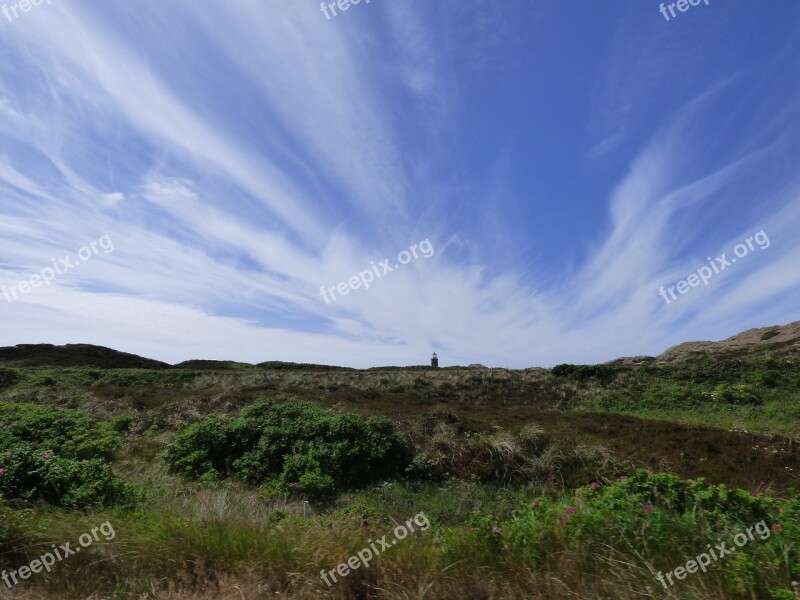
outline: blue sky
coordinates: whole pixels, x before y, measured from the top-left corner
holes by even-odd
[[[95,343],[172,362],[189,359],[284,360],[359,366],[423,364],[435,349],[442,363],[518,367],[605,361],[622,355],[657,354],[682,341],[725,338],[742,330],[797,320],[800,267],[800,4],[795,0],[703,2],[667,21],[652,0],[567,4],[539,1],[371,0],[326,19],[318,2],[257,0],[153,2],[54,0],[0,19],[0,281],[11,301],[0,295],[0,343]],[[761,230],[770,241],[668,303],[658,293],[675,284]],[[427,239],[434,251],[328,303],[319,293],[368,269]],[[44,285],[19,288],[61,259],[102,238],[113,243]]]

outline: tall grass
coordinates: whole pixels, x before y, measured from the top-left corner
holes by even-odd
[[[427,505],[431,495],[397,486],[386,487],[380,499],[373,491],[346,500],[348,509],[360,503],[365,511],[333,510],[304,519],[299,513],[275,517],[260,506],[256,495],[241,500],[222,488],[186,495],[164,496],[142,514],[107,513],[69,517],[46,511],[35,516],[45,534],[29,534],[25,544],[31,558],[50,544],[72,539],[105,519],[113,522],[117,537],[59,563],[57,571],[13,592],[23,599],[28,591],[55,598],[234,598],[312,598],[623,598],[726,599],[791,598],[791,578],[797,576],[800,535],[800,499],[752,498],[748,492],[641,473],[626,480],[598,483],[571,493],[538,496],[533,489],[520,491],[514,511],[475,510],[463,523],[445,524],[439,514],[448,512],[443,505]],[[756,538],[724,560],[666,590],[655,580],[655,572],[672,570],[715,543],[752,524],[764,517],[771,530],[768,539]],[[368,568],[358,569],[329,588],[319,578],[320,569],[331,570],[380,536],[391,533],[395,521],[401,521],[423,510],[433,524],[431,531],[418,531],[377,557]],[[462,496],[449,493],[450,502],[462,502]],[[408,503],[414,493],[418,493],[416,507]]]

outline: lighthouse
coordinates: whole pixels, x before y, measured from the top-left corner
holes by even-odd
[[[431,367],[438,368],[439,364],[438,363],[438,358],[436,353],[434,352],[431,358]]]

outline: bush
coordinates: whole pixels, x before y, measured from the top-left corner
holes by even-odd
[[[99,459],[78,461],[73,459],[60,457],[46,451],[36,450],[25,444],[19,444],[13,449],[0,453],[0,493],[9,499],[30,500],[42,500],[56,506],[79,508],[131,503],[134,496],[132,488],[112,472],[108,464]]]
[[[683,382],[679,381],[660,383],[646,389],[637,402],[638,406],[645,408],[672,408],[695,409],[708,405],[709,397],[702,387],[691,382]]]
[[[116,431],[120,433],[128,432],[133,424],[137,420],[131,415],[120,415],[112,420],[110,424],[112,428]]]
[[[613,367],[606,365],[579,365],[561,364],[554,367],[551,372],[556,376],[561,377],[565,377],[579,381],[586,381],[590,379],[595,379],[606,382],[611,380],[614,376],[616,372]]]
[[[409,465],[410,457],[407,446],[389,421],[382,417],[366,419],[355,414],[331,411],[310,403],[290,400],[281,404],[268,400],[263,400],[243,410],[239,418],[210,418],[186,428],[168,448],[164,456],[171,469],[191,478],[238,475],[250,483],[276,485],[285,491],[299,492],[315,499],[329,499],[342,490],[360,487],[373,482],[398,476]]]
[[[56,450],[60,456],[76,459],[103,458],[109,459],[119,445],[119,437],[110,425],[98,422],[78,410],[66,410],[51,406],[42,406],[26,404],[0,404],[0,452],[13,447],[20,442],[24,442],[34,449]]]
[[[736,405],[758,405],[762,404],[762,399],[751,385],[744,384],[722,384],[717,386],[711,394],[711,397],[715,402]]]
[[[468,521],[470,544],[491,553],[498,564],[506,565],[521,562],[527,566],[546,564],[551,558],[570,554],[584,572],[600,572],[607,568],[609,557],[627,555],[636,547],[636,556],[630,560],[634,568],[651,574],[653,566],[681,565],[686,559],[707,551],[710,543],[724,540],[733,547],[732,536],[763,521],[764,530],[758,532],[757,542],[738,547],[734,556],[715,565],[729,588],[726,593],[715,597],[736,598],[772,598],[765,590],[774,583],[791,581],[798,557],[796,547],[800,508],[800,496],[793,492],[786,500],[751,494],[745,490],[710,484],[701,479],[687,480],[668,474],[656,474],[644,470],[604,485],[598,482],[582,488],[573,496],[524,501],[513,513],[511,519],[501,520],[483,511],[473,513]],[[444,548],[457,546],[459,539],[444,539]]]
[[[0,493],[7,498],[26,501],[42,500],[58,506],[80,508],[98,505],[127,504],[133,499],[133,489],[112,472],[107,462],[119,444],[118,434],[107,423],[99,423],[81,412],[54,407],[23,404],[0,404]]]
[[[328,475],[323,474],[318,470],[304,472],[299,478],[298,488],[301,493],[311,498],[315,498],[319,500],[330,500],[336,495],[336,487],[333,478]]]
[[[167,449],[164,456],[172,470],[194,480],[203,476],[207,479],[215,480],[219,477],[227,477],[234,472],[233,461],[237,459],[256,442],[257,437],[255,429],[242,420],[217,417],[211,417],[185,428]]]
[[[737,527],[770,518],[770,511],[774,509],[775,501],[765,497],[754,496],[745,490],[707,483],[703,478],[691,480],[683,479],[675,475],[663,473],[657,474],[641,469],[631,477],[600,488],[583,490],[585,499],[594,506],[618,515],[624,520],[631,506],[640,507],[646,504],[680,515],[693,515],[702,514],[706,523],[717,530],[732,526]]]
[[[424,452],[415,455],[412,461],[406,469],[406,476],[410,479],[425,482],[438,482],[445,479],[445,475],[440,467],[439,462]]]

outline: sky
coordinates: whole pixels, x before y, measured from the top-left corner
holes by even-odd
[[[685,341],[723,339],[747,329],[800,320],[800,4],[795,0],[704,0],[682,12],[649,0],[551,2],[546,0],[371,0],[339,7],[308,0],[172,0],[43,0],[36,6],[15,0],[0,7],[0,346],[28,343],[91,343],[174,363],[190,359],[310,362],[358,367],[425,364],[436,350],[442,366],[474,364],[515,368],[603,362],[622,356],[654,355]]]

